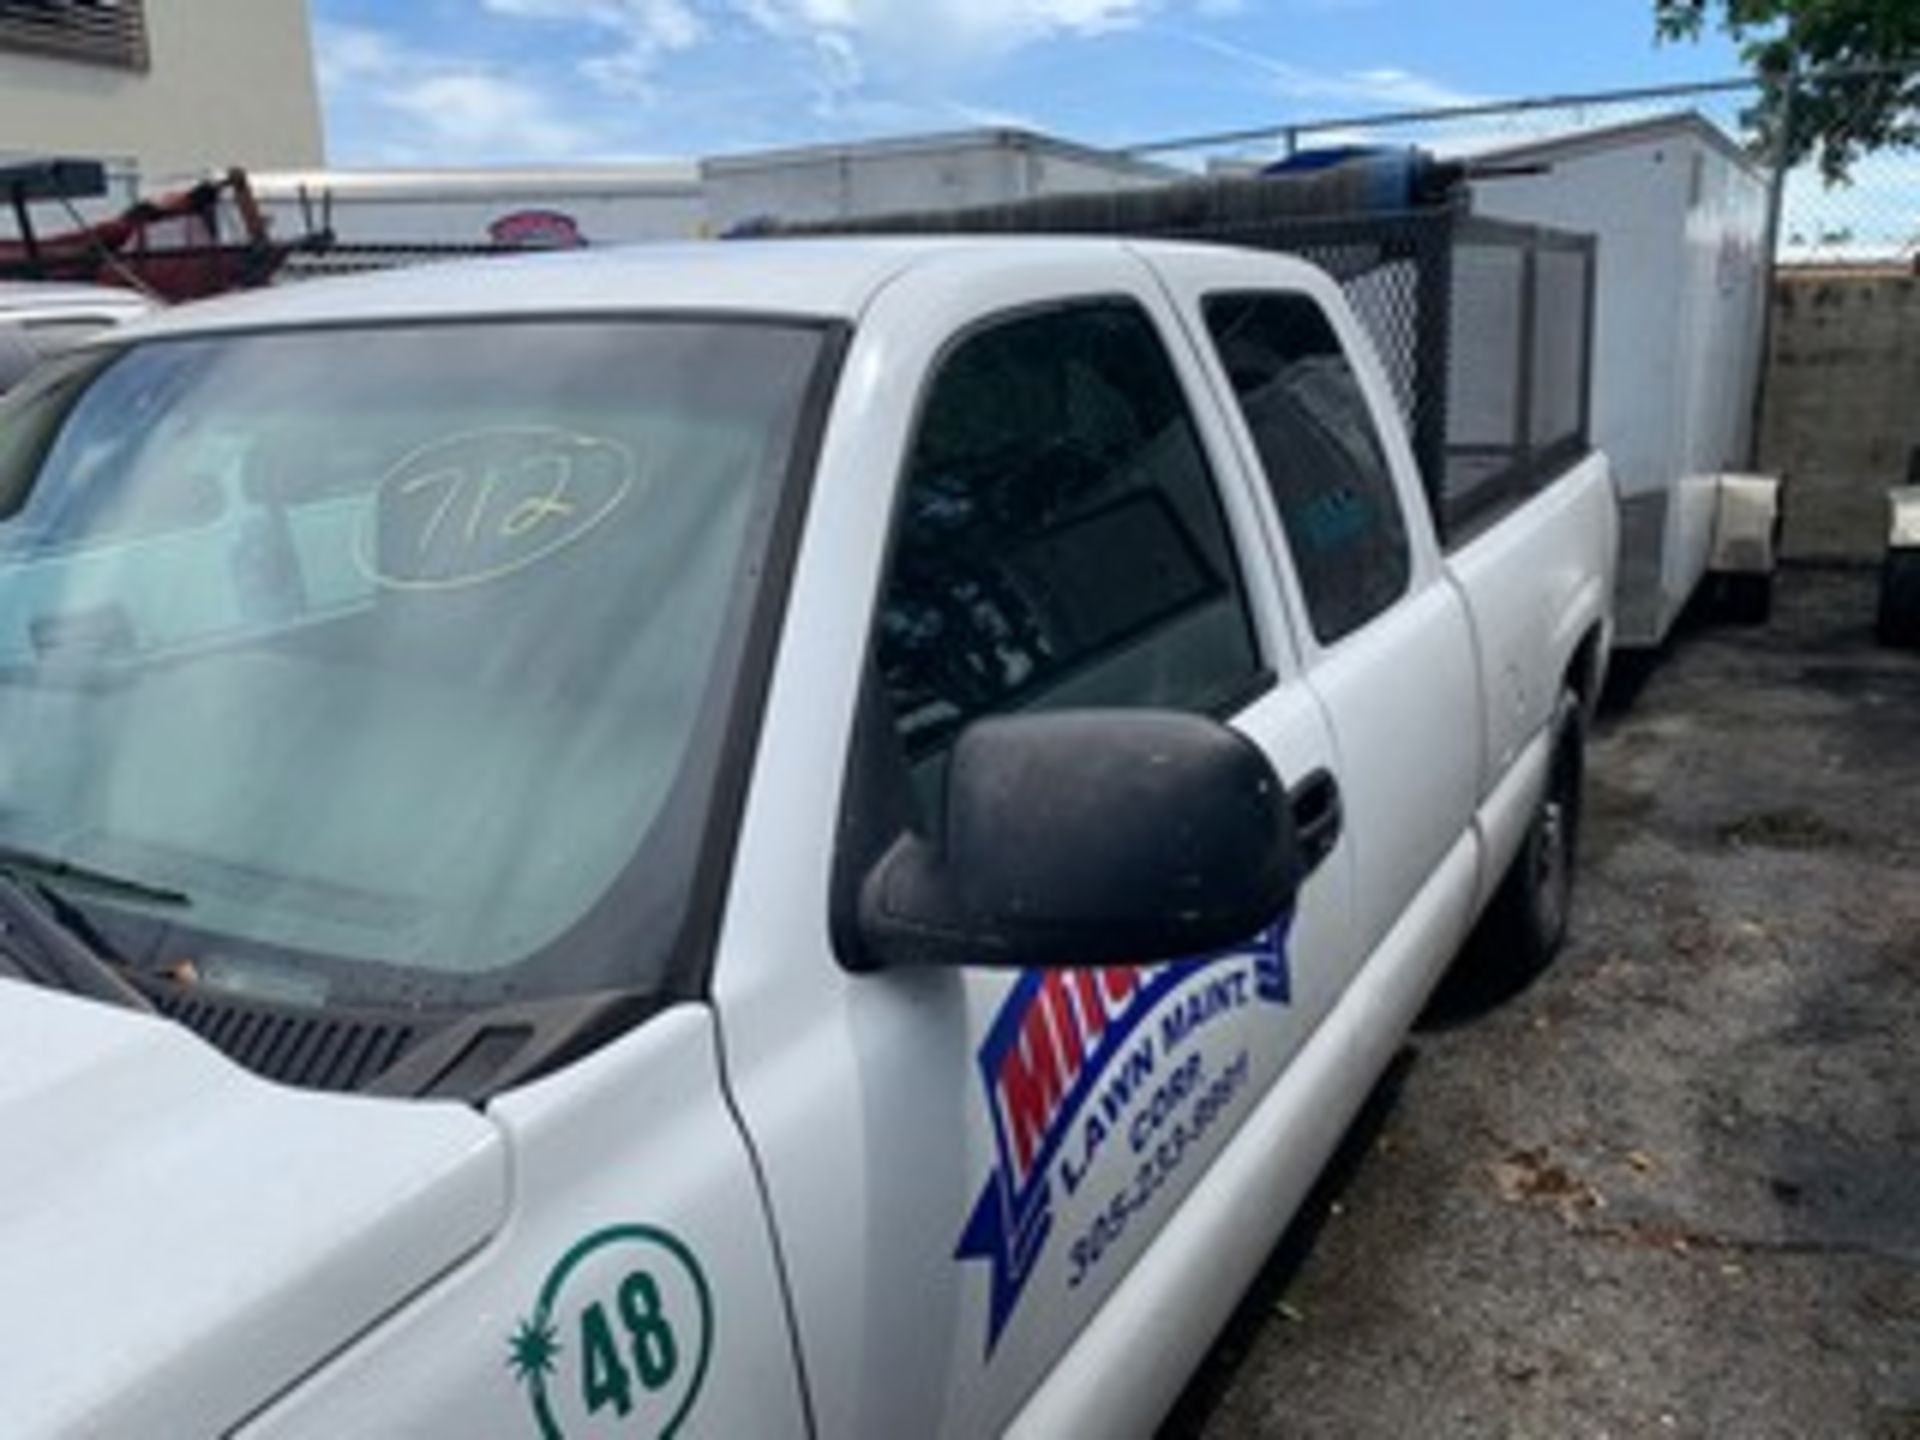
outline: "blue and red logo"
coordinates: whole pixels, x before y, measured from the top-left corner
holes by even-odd
[[[1150,966],[1025,972],[1006,995],[976,1054],[999,1159],[959,1239],[955,1259],[986,1259],[992,1265],[988,1350],[991,1354],[1044,1249],[1052,1226],[1055,1168],[1064,1142],[1096,1099],[1107,1125],[1114,1128],[1152,1079],[1137,1062],[1119,1064],[1136,1032],[1172,994],[1213,967],[1253,960],[1253,997],[1278,1006],[1291,1002],[1291,983],[1286,946],[1288,918],[1283,918],[1241,946],[1214,954]],[[1169,1011],[1162,1028],[1177,1036],[1187,1021],[1183,1007]]]

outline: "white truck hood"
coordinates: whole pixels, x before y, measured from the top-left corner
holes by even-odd
[[[487,1119],[462,1106],[298,1092],[254,1077],[172,1022],[0,980],[0,1372],[6,1433],[25,1436],[215,1435],[231,1427],[479,1245],[499,1226],[506,1208],[507,1168],[501,1136]]]

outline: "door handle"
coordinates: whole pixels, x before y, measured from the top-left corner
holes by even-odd
[[[1316,869],[1337,846],[1343,827],[1343,806],[1339,785],[1333,774],[1323,768],[1312,772],[1289,791],[1289,803],[1302,862],[1302,879]]]

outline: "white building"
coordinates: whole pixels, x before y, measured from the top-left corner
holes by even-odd
[[[320,164],[324,150],[306,0],[0,0],[0,152],[14,156],[72,156],[105,161],[113,181],[115,203],[229,166],[300,167]]]

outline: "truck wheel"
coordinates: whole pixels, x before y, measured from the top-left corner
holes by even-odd
[[[1462,952],[1437,987],[1425,1018],[1437,1024],[1478,1015],[1518,993],[1545,969],[1565,940],[1570,916],[1584,780],[1584,708],[1578,695],[1570,689],[1563,691],[1554,719],[1554,746],[1547,786],[1520,848]]]

